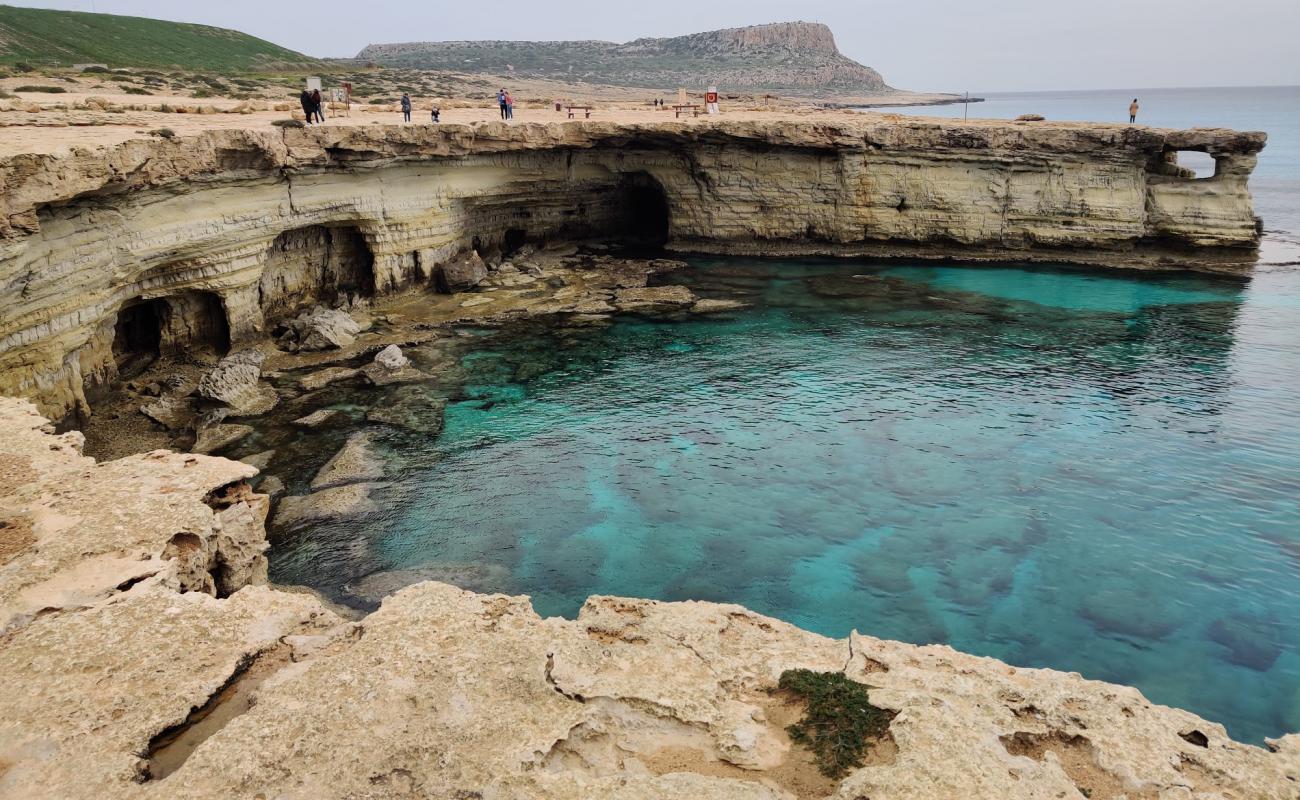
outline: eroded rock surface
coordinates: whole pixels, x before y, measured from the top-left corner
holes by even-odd
[[[344,311],[321,311],[294,318],[306,304],[357,304],[404,288],[479,289],[465,304],[492,304],[490,288],[523,290],[548,280],[527,269],[488,273],[510,243],[585,238],[653,240],[682,251],[777,255],[855,255],[1085,263],[1144,268],[1187,268],[1239,273],[1249,270],[1259,238],[1247,183],[1265,134],[1049,122],[962,122],[864,116],[839,122],[618,123],[328,127],[282,131],[221,130],[173,140],[131,141],[106,149],[0,159],[0,355],[0,391],[32,398],[51,416],[90,413],[91,397],[124,378],[119,370],[169,352],[222,351],[261,338],[287,317],[304,324],[284,341],[290,349],[343,348],[357,332]],[[1179,151],[1206,152],[1217,161],[1214,176],[1195,181],[1173,161]]]
[[[441,577],[485,588],[507,578],[502,569],[479,565],[376,573],[349,586],[356,595],[384,605],[361,622],[347,623],[313,595],[258,586],[265,578],[265,498],[247,489],[251,466],[221,459],[161,452],[100,464],[80,455],[78,435],[55,436],[27,402],[0,399],[0,516],[6,532],[0,568],[0,603],[6,632],[0,642],[0,681],[17,691],[0,692],[0,797],[103,800],[114,798],[555,798],[681,798],[932,800],[936,798],[1232,800],[1294,800],[1300,776],[1300,734],[1270,742],[1271,751],[1230,741],[1222,727],[1187,712],[1151,704],[1137,690],[1042,669],[1021,669],[940,646],[921,647],[854,634],[847,640],[828,639],[732,605],[591,597],[575,620],[538,617],[526,598],[472,592],[423,579]],[[784,729],[803,709],[774,689],[783,670],[839,671],[869,687],[872,702],[895,713],[887,737],[874,744],[863,766],[837,781],[820,776]],[[353,492],[368,485],[351,484],[315,493]]]

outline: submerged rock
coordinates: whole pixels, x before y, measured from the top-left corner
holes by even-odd
[[[368,421],[406,429],[413,432],[436,437],[443,430],[445,410],[447,403],[445,398],[435,395],[428,389],[419,385],[399,387],[383,404],[370,410],[367,415]]]
[[[742,301],[723,299],[700,299],[695,302],[691,308],[692,312],[701,314],[716,313],[740,310],[747,308],[751,305]]]
[[[414,568],[384,571],[372,573],[349,583],[343,587],[345,592],[368,603],[380,603],[386,597],[408,586],[427,581],[436,581],[472,591],[488,593],[508,591],[511,577],[508,569],[498,564],[433,564]]]
[[[294,529],[322,522],[347,520],[377,513],[379,509],[371,498],[371,493],[377,484],[365,483],[355,483],[314,492],[307,495],[285,497],[280,502],[273,519],[273,524],[284,529]]]
[[[239,459],[241,462],[252,466],[260,471],[265,470],[276,453],[274,448],[254,454]]]
[[[383,462],[373,448],[370,432],[358,432],[351,435],[343,447],[320,470],[310,484],[312,491],[317,492],[323,489],[349,484],[372,481],[382,478],[384,474]]]
[[[343,413],[335,409],[321,409],[299,418],[292,421],[292,425],[312,429],[318,428],[330,423]]]

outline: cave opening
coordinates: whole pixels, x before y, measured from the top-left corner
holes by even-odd
[[[1212,178],[1218,173],[1218,162],[1216,158],[1207,152],[1199,150],[1176,150],[1171,148],[1165,150],[1162,155],[1162,163],[1156,166],[1158,172],[1165,175],[1193,180]]]
[[[629,245],[660,248],[668,242],[671,216],[667,196],[661,184],[648,173],[638,172],[624,175],[619,186],[621,201],[620,233]]]
[[[503,256],[509,256],[521,249],[527,240],[527,232],[521,228],[509,228],[504,234],[501,248]]]
[[[374,256],[363,234],[354,226],[333,226],[315,225],[285,231],[274,240],[268,252],[259,287],[259,304],[264,317],[269,320],[282,319],[315,304],[339,304],[354,294],[369,297],[375,294]]]
[[[138,298],[119,309],[115,324],[112,348],[115,368],[120,379],[129,379],[139,374],[160,357],[162,348],[163,330],[168,314],[167,304],[162,299],[146,300]]]

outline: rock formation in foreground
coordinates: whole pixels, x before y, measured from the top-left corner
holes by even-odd
[[[440,583],[421,583],[402,590],[361,621],[345,621],[311,595],[265,587],[264,497],[246,489],[253,467],[217,458],[157,452],[98,465],[78,453],[78,435],[56,436],[26,401],[0,399],[0,681],[0,798],[112,798],[753,798],[817,797],[928,800],[936,798],[1236,798],[1294,800],[1300,783],[1300,735],[1290,734],[1261,748],[1233,742],[1220,725],[1148,701],[1136,690],[1050,670],[1021,669],[940,646],[915,646],[858,635],[834,641],[734,606],[591,597],[576,620],[538,618],[526,598],[476,594]],[[804,709],[774,688],[784,670],[839,672],[869,688],[871,702],[895,715],[860,767],[838,780],[826,779],[785,729]]]
[[[593,238],[612,243],[634,239],[682,251],[768,255],[896,256],[984,261],[1039,261],[1243,272],[1255,261],[1258,234],[1247,183],[1265,134],[1206,129],[1185,131],[1064,123],[989,123],[845,115],[844,122],[579,123],[344,127],[302,130],[229,130],[60,155],[21,155],[0,161],[0,392],[33,398],[53,418],[89,414],[96,400],[144,358],[207,348],[221,353],[276,333],[318,303],[350,303],[403,289],[453,290],[473,281],[475,252],[509,253],[527,244]],[[1177,152],[1207,152],[1218,162],[1215,176],[1197,180],[1175,164]]]
[[[726,91],[765,91],[804,96],[865,95],[893,92],[878,72],[847,57],[838,50],[829,26],[805,22],[788,22],[711,31],[670,38],[644,38],[621,44],[601,41],[468,41],[373,44],[363,49],[355,58],[389,67],[410,67],[461,72],[468,71],[570,82],[665,89],[681,86],[697,93],[714,84]]]

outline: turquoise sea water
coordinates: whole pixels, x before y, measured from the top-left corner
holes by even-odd
[[[1300,729],[1300,269],[1273,265],[1247,279],[1006,265],[968,267],[897,263],[693,259],[689,270],[668,276],[703,295],[744,299],[751,308],[720,317],[680,320],[616,319],[610,326],[570,328],[540,324],[459,332],[448,369],[448,347],[408,349],[409,356],[440,376],[426,388],[450,400],[441,437],[381,435],[390,475],[376,517],[277,539],[271,552],[273,580],[313,585],[344,602],[373,603],[354,587],[374,575],[439,577],[478,589],[530,594],[539,613],[572,615],[590,593],[735,602],[831,636],[860,632],[912,642],[940,642],[1016,664],[1078,671],[1088,677],[1135,685],[1156,702],[1189,708],[1250,742]],[[258,432],[247,448],[278,447],[275,471],[297,492],[342,440],[347,428],[308,434],[288,427]],[[1275,232],[1300,231],[1287,209],[1300,182],[1299,154],[1290,168],[1278,157],[1257,206]],[[389,395],[334,387],[315,401],[344,410],[357,424]],[[1060,117],[1042,101],[1008,108]],[[1273,141],[1300,143],[1300,119]],[[1246,118],[1183,122],[1253,127]]]
[[[379,496],[386,513],[357,527],[315,531],[273,549],[275,579],[314,584],[347,601],[339,587],[374,571],[471,566],[473,588],[529,593],[540,613],[572,615],[590,593],[736,602],[832,636],[857,630],[912,642],[942,642],[1021,665],[1054,667],[1140,687],[1155,701],[1191,708],[1250,740],[1300,728],[1300,444],[1299,284],[1287,275],[1253,281],[1074,270],[727,260],[698,262],[682,279],[705,295],[741,297],[754,305],[729,317],[683,321],[620,319],[609,328],[529,328],[472,332],[439,440],[401,439],[386,444],[395,480]]]

